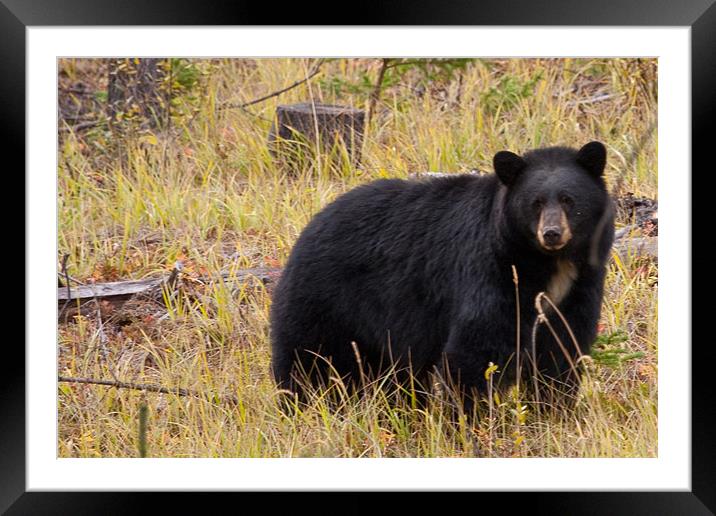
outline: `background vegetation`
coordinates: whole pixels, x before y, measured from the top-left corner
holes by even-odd
[[[105,61],[65,59],[59,63],[58,262],[76,282],[86,283],[165,275],[180,260],[185,290],[158,303],[136,300],[121,307],[100,303],[95,311],[59,320],[58,374],[158,384],[205,393],[204,398],[60,382],[58,389],[59,457],[134,457],[142,447],[149,457],[444,457],[448,456],[549,457],[648,457],[657,455],[657,264],[649,258],[615,255],[609,267],[600,332],[575,412],[538,415],[516,391],[484,401],[484,416],[474,425],[449,423],[439,405],[423,410],[372,387],[362,399],[345,399],[341,411],[333,412],[319,393],[310,408],[289,417],[278,410],[269,365],[268,317],[271,291],[261,285],[203,284],[199,278],[256,266],[281,267],[301,229],[321,207],[352,187],[380,177],[405,177],[416,171],[491,171],[492,155],[503,148],[515,151],[556,144],[578,146],[597,138],[608,146],[607,182],[616,196],[657,197],[656,61],[632,59],[520,59],[459,60],[443,63],[372,59],[169,60],[165,74],[171,115],[158,127],[141,123],[130,110],[111,126],[103,113],[108,87]],[[291,174],[272,159],[265,144],[276,106],[310,99],[371,110],[360,167],[321,155]],[[318,69],[311,79],[284,93],[247,107],[237,107],[301,80]],[[140,418],[146,427],[145,441],[139,439]]]

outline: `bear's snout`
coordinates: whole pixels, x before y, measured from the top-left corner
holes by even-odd
[[[571,230],[565,213],[563,209],[556,207],[544,208],[541,213],[537,231],[537,235],[540,245],[545,249],[551,251],[559,250],[566,245],[571,238]]]

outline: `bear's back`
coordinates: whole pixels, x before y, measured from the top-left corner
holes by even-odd
[[[415,253],[422,244],[430,242],[434,245],[440,244],[432,239],[439,236],[454,235],[463,221],[460,214],[470,210],[472,224],[489,217],[497,184],[493,175],[482,177],[464,174],[419,181],[392,179],[382,179],[355,188],[342,195],[319,212],[305,228],[294,247],[293,254],[302,254],[309,246],[313,261],[326,253],[337,259],[349,260],[357,254],[365,255],[365,259],[400,259],[411,253]]]

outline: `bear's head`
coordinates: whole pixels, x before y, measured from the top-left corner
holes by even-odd
[[[510,230],[518,233],[520,239],[527,239],[529,243],[542,252],[551,255],[567,253],[572,249],[588,245],[599,226],[609,201],[603,175],[606,163],[606,149],[601,142],[590,142],[578,150],[564,147],[551,147],[530,151],[521,156],[508,151],[498,152],[494,157],[493,164],[497,176],[505,188],[504,213]]]

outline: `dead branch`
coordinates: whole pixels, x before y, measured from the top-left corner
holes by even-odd
[[[166,387],[154,384],[145,384],[126,382],[114,380],[101,380],[92,378],[68,377],[58,375],[58,382],[67,383],[74,383],[100,385],[126,389],[177,395],[180,396],[211,400],[213,396],[188,389],[175,387]],[[226,396],[217,397],[219,402],[234,404],[238,403],[238,397],[230,395]]]
[[[80,132],[97,126],[103,122],[99,120],[90,120],[72,125],[71,124],[63,125],[58,129],[62,132]]]
[[[612,94],[600,94],[589,98],[576,100],[565,102],[565,105],[571,106],[576,105],[580,105],[597,103],[605,101],[613,98],[618,96]]]
[[[308,81],[320,72],[320,68],[323,64],[325,60],[321,59],[314,67],[312,71],[305,77],[297,81],[286,87],[259,98],[244,103],[234,104],[227,104],[219,107],[219,109],[236,109],[234,108],[242,109],[246,108],[282,94]]]

